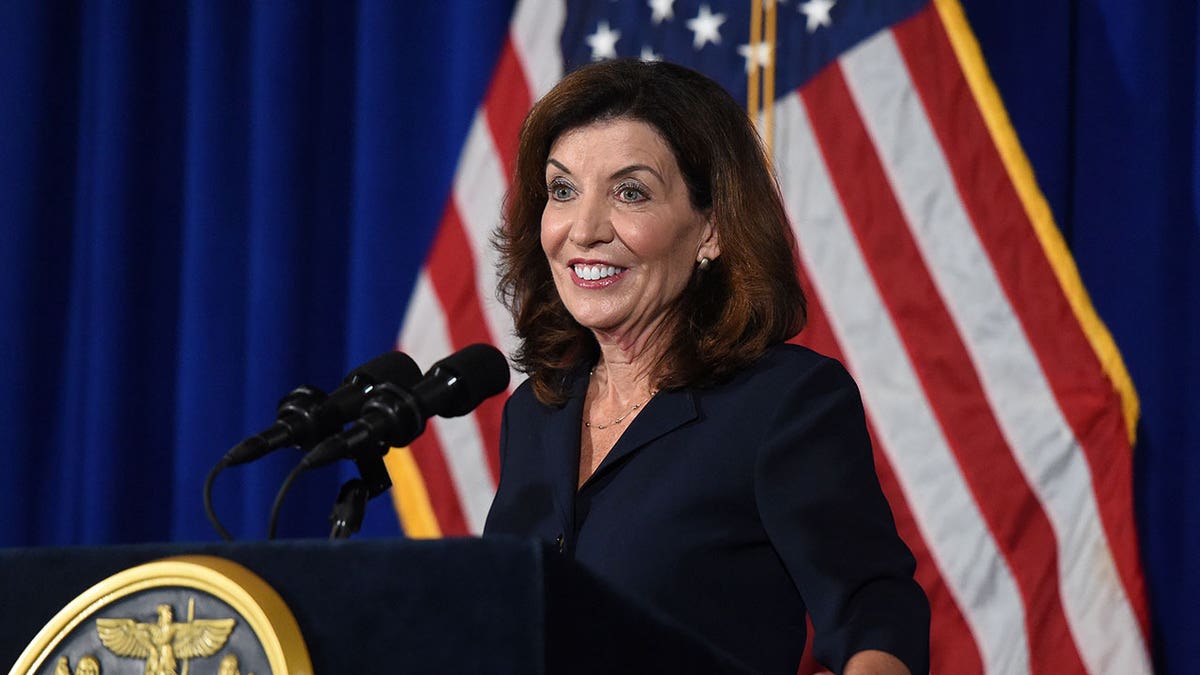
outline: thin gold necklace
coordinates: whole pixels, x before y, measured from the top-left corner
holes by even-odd
[[[656,394],[657,389],[651,391],[648,397],[644,400],[638,403],[633,404],[630,409],[612,421],[606,424],[592,424],[590,420],[584,420],[584,424],[586,428],[594,428],[599,430],[603,430],[620,424],[630,415],[648,403]],[[590,378],[594,373],[594,367],[589,373]]]
[[[632,407],[623,414],[607,424],[597,424],[593,425],[589,420],[584,420],[585,427],[590,428],[595,428],[599,430],[603,430],[621,423],[630,415],[635,411],[649,402],[657,392],[652,390],[649,397],[642,402],[633,404]]]

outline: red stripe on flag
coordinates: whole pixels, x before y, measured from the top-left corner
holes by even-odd
[[[456,349],[475,343],[493,343],[476,289],[474,270],[476,265],[456,208],[452,202],[447,208],[427,260],[427,268],[430,281],[445,316],[450,340]],[[486,459],[494,485],[498,482],[499,466],[498,430],[501,422],[503,402],[499,397],[492,397],[478,407],[473,417],[480,428],[480,436],[486,451]]]
[[[915,578],[925,591],[931,605],[931,672],[971,675],[984,673],[982,659],[970,629],[956,601],[946,585],[915,520],[887,456],[881,450],[872,426],[873,451],[875,464],[881,487],[891,507],[898,532],[909,547],[917,561]],[[808,299],[808,323],[804,331],[792,341],[844,362],[844,357],[824,311],[805,273],[802,268],[800,278]]]
[[[506,180],[510,180],[514,174],[520,129],[526,113],[532,105],[532,96],[510,36],[505,42],[491,83],[484,102],[484,108],[490,134],[505,172]]]
[[[960,68],[946,31],[933,5],[895,27],[893,31],[933,127],[943,147],[964,204],[1055,395],[1087,459],[1103,525],[1124,587],[1144,635],[1148,635],[1148,609],[1137,549],[1132,490],[1132,452],[1127,437],[1119,396],[1107,376],[1060,286]]]
[[[839,67],[824,68],[801,92],[815,135],[841,203],[884,302],[891,316],[932,408],[978,506],[1006,559],[1022,594],[1031,652],[1038,656],[1031,665],[1034,673],[1082,673],[1086,671],[1072,639],[1060,597],[1057,546],[1051,524],[1005,441],[967,351],[925,265]]]
[[[414,441],[410,447],[416,464],[425,484],[431,507],[436,516],[442,537],[457,536],[471,535],[462,508],[459,495],[449,471],[440,444],[433,433],[425,433]]]

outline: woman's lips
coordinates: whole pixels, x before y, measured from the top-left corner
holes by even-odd
[[[628,269],[606,263],[594,262],[573,262],[569,265],[573,282],[578,286],[585,288],[600,288],[608,286],[619,280]]]

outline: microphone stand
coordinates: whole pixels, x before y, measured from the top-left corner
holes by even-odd
[[[335,502],[329,519],[332,525],[329,539],[347,539],[360,530],[364,515],[367,501],[386,491],[392,484],[382,457],[385,447],[380,446],[379,451],[354,460],[361,476],[347,481],[341,488]]]
[[[364,516],[367,499],[367,489],[365,483],[359,477],[349,481],[343,485],[335,502],[330,517],[332,527],[329,539],[347,539],[353,534],[359,531]]]

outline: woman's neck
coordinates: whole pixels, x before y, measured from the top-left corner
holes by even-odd
[[[618,405],[625,405],[645,398],[654,391],[654,384],[652,380],[653,367],[658,357],[657,353],[645,348],[639,349],[624,348],[617,344],[600,341],[601,355],[592,373],[593,387],[599,400]]]

